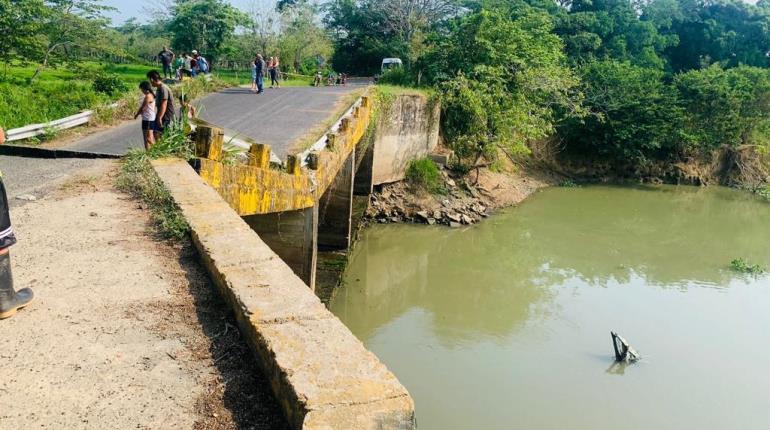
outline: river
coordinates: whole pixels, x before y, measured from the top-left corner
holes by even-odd
[[[452,230],[438,227],[390,225],[369,227],[353,251],[342,285],[331,304],[331,309],[396,375],[415,398],[419,430],[480,429],[575,430],[656,429],[770,429],[770,284],[769,275],[744,275],[729,270],[730,262],[739,257],[770,269],[770,205],[746,193],[718,187],[704,188],[660,186],[640,187],[593,186],[548,189],[472,228]],[[619,331],[644,358],[634,365],[615,365],[609,330]]]

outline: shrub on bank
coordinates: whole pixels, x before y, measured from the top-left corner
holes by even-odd
[[[434,161],[427,157],[415,160],[410,162],[406,171],[405,178],[412,186],[436,194],[443,194],[445,191],[441,173],[438,167]]]

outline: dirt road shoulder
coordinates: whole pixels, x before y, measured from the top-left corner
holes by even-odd
[[[19,242],[11,251],[16,288],[32,287],[37,301],[11,319],[0,322],[0,418],[3,428],[142,429],[190,428],[209,429],[251,428],[256,429],[282,429],[286,427],[265,378],[256,367],[229,314],[197,262],[197,256],[189,245],[159,242],[152,237],[147,213],[140,204],[114,189],[115,164],[105,162],[102,169],[84,176],[74,176],[41,199],[13,208],[12,217]]]

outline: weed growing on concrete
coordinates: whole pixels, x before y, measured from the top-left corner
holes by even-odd
[[[185,132],[186,125],[183,121],[168,128],[164,134],[163,138],[147,151],[138,150],[132,151],[124,157],[120,173],[117,180],[118,188],[131,194],[145,203],[150,209],[152,218],[161,236],[166,239],[177,240],[183,239],[189,231],[189,226],[160,179],[155,172],[151,165],[151,160],[166,157],[176,157],[186,159],[192,159],[194,152],[193,144]]]
[[[405,176],[407,181],[413,186],[424,190],[434,194],[445,194],[446,190],[444,186],[440,170],[434,161],[427,157],[411,161],[408,166]]]

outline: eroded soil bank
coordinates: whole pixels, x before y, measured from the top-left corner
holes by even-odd
[[[173,245],[154,239],[146,210],[140,204],[112,188],[116,165],[105,162],[99,169],[75,176],[41,199],[13,206],[12,215],[19,242],[12,250],[12,263],[17,288],[33,287],[37,301],[11,319],[0,321],[0,417],[3,428],[154,429],[168,428],[223,429],[282,429],[287,428],[265,378],[257,368],[228,311],[197,262],[197,255],[188,243]]]

